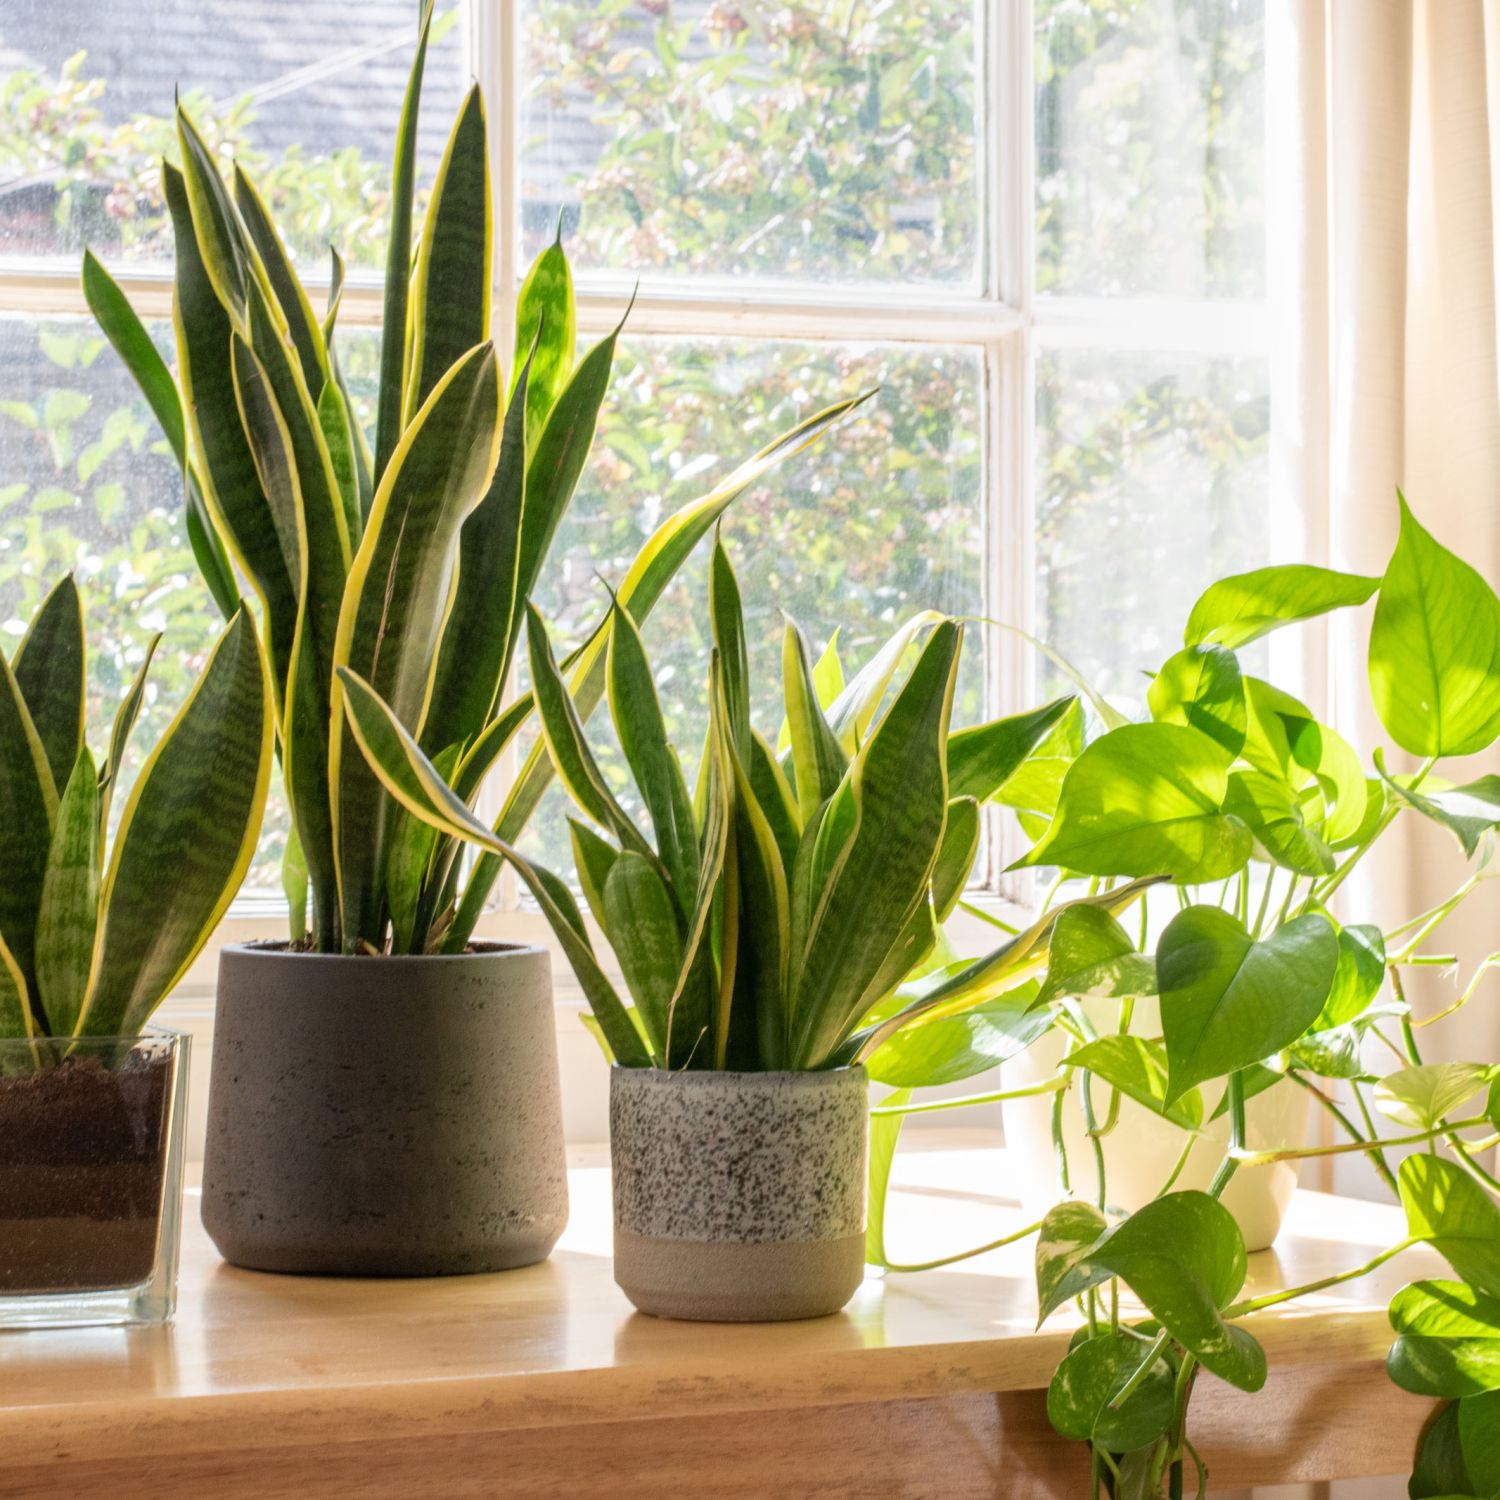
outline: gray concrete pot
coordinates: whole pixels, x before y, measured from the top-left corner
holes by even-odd
[[[866,1205],[867,1079],[863,1068],[818,1072],[678,1072],[618,1068],[612,1069],[610,1106],[614,1196],[615,1280],[638,1309],[658,1316],[719,1321],[764,1321],[806,1318],[834,1313],[845,1305],[863,1280]]]
[[[567,1184],[549,960],[545,950],[500,944],[455,956],[385,957],[290,953],[281,945],[226,946],[220,960],[202,1199],[203,1224],[224,1258],[246,1268],[306,1274],[418,1276],[505,1270],[545,1259],[567,1221]]]

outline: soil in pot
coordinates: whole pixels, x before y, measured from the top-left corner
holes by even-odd
[[[160,1226],[173,1060],[168,1056],[131,1053],[118,1068],[107,1068],[97,1056],[73,1057],[39,1071],[0,1077],[0,1293],[84,1292],[139,1285],[152,1275]]]

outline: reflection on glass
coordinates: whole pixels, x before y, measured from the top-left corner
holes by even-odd
[[[1122,706],[1144,700],[1143,670],[1153,668],[1181,644],[1183,627],[1194,598],[1217,576],[1265,565],[1270,554],[1266,499],[1269,406],[1266,364],[1260,360],[1052,349],[1038,355],[1037,428],[1037,602],[1040,633]]]
[[[213,5],[177,0],[135,6],[108,0],[7,0],[0,14],[0,256],[75,255],[87,244],[111,260],[170,260],[172,247],[160,187],[160,157],[177,155],[171,113],[175,88],[225,165],[236,157],[260,185],[295,256],[324,268],[331,240],[353,265],[378,266],[384,255],[390,162],[416,31],[415,0],[256,0],[255,4]],[[430,178],[468,74],[455,0],[440,1],[429,57],[420,155]]]
[[[1256,297],[1264,294],[1264,0],[1035,0],[1036,274],[1038,289],[1067,294]]]
[[[979,246],[975,0],[904,0],[899,4],[850,4],[848,0],[779,0],[774,6],[733,0],[527,0],[524,12],[523,224],[527,260],[550,239],[561,210],[567,246],[581,267],[671,273],[968,284],[976,278]]]

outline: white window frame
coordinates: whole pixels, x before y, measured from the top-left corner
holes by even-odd
[[[871,287],[700,278],[679,282],[644,277],[639,284],[626,335],[684,335],[948,345],[974,350],[982,366],[981,431],[986,614],[1029,624],[1034,618],[1035,372],[1038,350],[1080,348],[1263,357],[1268,354],[1267,311],[1264,302],[1062,297],[1035,294],[1033,230],[1035,191],[1032,0],[975,0],[982,252],[978,290]],[[489,113],[497,226],[492,331],[500,349],[511,348],[522,265],[520,240],[522,0],[467,0],[464,19],[469,70],[484,87]],[[278,897],[255,894],[240,897],[163,1016],[187,1024],[210,1013],[218,946],[284,934],[286,917]],[[73,265],[0,260],[0,312],[43,317],[88,314]],[[992,712],[1014,711],[1032,700],[1035,672],[1029,648],[1012,634],[985,628],[987,686]],[[634,286],[634,277],[578,274],[579,333],[601,335],[617,325]],[[521,903],[510,880],[498,909],[481,924],[483,935],[551,944],[544,919]],[[171,272],[163,267],[116,272],[127,295],[146,320],[171,316]],[[354,275],[344,288],[340,327],[379,326],[383,308],[378,280]],[[1006,885],[1000,873],[1016,852],[997,822],[976,898],[1001,907],[1022,893]],[[570,975],[559,961],[553,966],[564,1007],[580,1003]]]

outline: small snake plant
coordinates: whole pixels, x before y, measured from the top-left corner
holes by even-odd
[[[335,252],[327,311],[317,316],[255,184],[236,166],[231,189],[186,112],[176,115],[182,168],[162,164],[176,244],[174,311],[178,367],[175,383],[135,312],[98,260],[86,256],[82,282],[97,320],[143,389],[183,470],[188,535],[210,591],[227,616],[239,606],[235,568],[254,586],[275,685],[279,754],[294,826],[285,873],[295,943],[324,952],[463,952],[499,869],[483,860],[461,894],[458,844],[405,815],[347,741],[340,674],[348,669],[374,686],[471,806],[487,774],[533,711],[529,694],[501,706],[524,612],[583,469],[609,380],[618,328],[575,363],[575,305],[568,260],[556,242],[536,259],[520,292],[516,348],[508,380],[490,338],[493,234],[487,128],[481,91],[471,89],[452,128],[418,238],[413,233],[418,108],[432,9],[428,0],[397,134],[375,442],[372,451],[353,409],[335,343],[344,269]],[[856,405],[847,400],[803,422],[655,530],[620,585],[620,600],[642,621],[693,547],[742,491]],[[522,831],[552,774],[541,751],[525,762],[495,827],[508,840]],[[569,663],[584,713],[600,697],[607,622]]]
[[[80,596],[70,575],[47,594],[10,662],[0,655],[0,1038],[29,1039],[135,1035],[190,965],[239,887],[259,834],[272,761],[273,713],[270,677],[249,615],[239,609],[216,642],[194,687],[135,778],[106,856],[111,808],[122,760],[145,693],[152,645],[116,713],[102,765],[85,742],[86,649]]]

